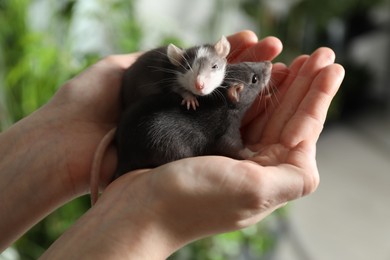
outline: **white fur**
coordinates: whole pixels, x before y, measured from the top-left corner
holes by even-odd
[[[196,61],[193,65],[192,70],[187,71],[186,73],[177,78],[181,86],[188,88],[187,90],[191,92],[196,95],[205,95],[209,94],[217,87],[221,84],[224,78],[225,72],[225,68],[220,68],[216,70],[212,70],[209,68],[202,68],[203,72]],[[198,80],[204,84],[204,88],[201,90],[196,89],[195,84],[196,80]]]
[[[209,94],[217,87],[221,84],[224,78],[224,74],[225,70],[221,68],[215,71],[209,71],[211,72],[207,74],[205,73],[199,73],[198,80],[199,80],[204,83],[204,89],[202,90],[202,94],[205,95]]]
[[[192,65],[191,69],[179,77],[178,78],[179,83],[189,91],[196,95],[207,95],[209,94],[222,83],[225,75],[225,64],[224,66],[214,70],[211,69],[212,64],[206,64],[206,66],[201,66],[200,62],[196,62],[202,58],[206,58],[210,57],[215,54],[211,52],[209,47],[201,47],[196,51],[196,56]],[[195,83],[197,80],[203,83],[205,87],[201,90],[195,88]]]
[[[196,57],[195,59],[205,57],[210,57],[211,54],[210,53],[209,49],[205,47],[200,47],[197,52]]]

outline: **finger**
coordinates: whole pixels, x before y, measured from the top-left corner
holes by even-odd
[[[315,78],[311,87],[299,106],[296,112],[283,130],[281,137],[281,142],[289,147],[292,147],[305,140],[309,140],[314,143],[317,141],[323,127],[330,104],[340,86],[345,74],[345,72],[342,66],[338,64],[333,64],[324,68]]]
[[[249,215],[260,217],[263,213],[267,212],[282,204],[309,194],[315,191],[319,183],[319,177],[317,167],[314,159],[312,160],[306,160],[305,164],[298,167],[292,164],[281,164],[276,167],[272,166],[267,167],[263,167],[254,162],[248,161],[243,161],[234,168],[236,176],[241,176],[240,182],[237,182],[237,190],[244,192],[247,196],[241,203],[251,209]],[[300,145],[290,153],[303,153],[302,158],[307,158],[306,152],[307,148]]]
[[[288,74],[287,77],[284,77],[284,81],[280,81],[280,85],[276,84],[275,85],[277,89],[275,99],[280,102],[283,100],[285,94],[291,85],[292,83],[296,78],[298,74],[304,63],[308,60],[310,56],[306,55],[300,55],[292,62],[289,68]],[[268,112],[272,112],[274,111],[270,111]],[[279,72],[282,73],[284,72]]]
[[[117,65],[122,68],[127,68],[136,61],[136,59],[144,53],[145,52],[137,52],[129,54],[112,55],[108,56],[101,61],[106,62]]]
[[[239,52],[236,53],[233,51],[231,56],[228,57],[228,61],[233,63],[238,62],[242,62],[246,61],[253,62],[268,60],[273,60],[281,52],[283,47],[281,42],[278,38],[274,37],[268,37],[245,49],[238,48]]]
[[[239,55],[245,50],[250,47],[254,45],[258,42],[258,39],[255,33],[249,30],[244,30],[227,37],[227,38],[231,45],[231,48],[230,53],[228,57],[228,61],[234,59]]]
[[[257,43],[258,42],[258,38],[256,34],[252,31],[248,30],[243,30],[227,37],[227,38],[230,43],[232,48],[246,47],[246,48],[251,46]]]
[[[246,127],[243,132],[243,138],[244,142],[248,145],[255,144],[259,142],[261,138],[264,127],[273,113],[276,107],[279,105],[292,81],[294,80],[300,69],[309,57],[310,56],[305,55],[301,55],[294,60],[291,65],[287,73],[288,75],[280,83],[277,81],[283,78],[276,78],[276,82],[271,82],[277,90],[274,92],[276,92],[272,97],[271,95],[270,101],[264,104],[264,113],[262,114],[259,113]],[[283,71],[276,71],[275,74],[279,76],[278,74],[282,74],[286,71],[282,70]]]
[[[261,141],[264,144],[278,143],[283,129],[294,114],[303,99],[307,93],[314,79],[321,70],[323,68],[333,63],[335,59],[335,54],[330,48],[319,48],[308,58],[298,72],[298,74],[289,86],[287,81],[284,87],[288,88],[280,104],[271,116],[264,131]]]

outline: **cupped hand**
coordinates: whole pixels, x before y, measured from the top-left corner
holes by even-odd
[[[209,235],[243,228],[256,223],[287,202],[301,197],[315,191],[319,183],[319,177],[315,157],[316,143],[322,130],[328,108],[344,77],[344,69],[339,64],[334,64],[335,56],[332,50],[325,48],[320,48],[311,55],[303,55],[296,58],[288,68],[280,64],[275,67],[273,85],[277,88],[275,100],[263,99],[254,104],[244,120],[242,134],[247,145],[258,154],[247,160],[239,161],[224,157],[212,156],[183,159],[154,169],[135,172],[123,176],[108,186],[97,205],[97,209],[109,206],[115,217],[125,228],[133,219],[128,214],[138,210],[144,220],[157,226],[167,234],[174,250],[193,240]],[[245,51],[243,60],[253,60],[254,56]],[[126,244],[126,235],[117,240]]]

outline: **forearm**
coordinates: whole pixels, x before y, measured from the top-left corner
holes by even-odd
[[[146,200],[145,196],[150,198],[149,191],[144,189],[148,178],[136,178],[135,173],[134,176],[125,176],[136,179],[132,182],[132,187],[125,191],[115,183],[111,184],[94,207],[87,212],[68,230],[42,255],[41,259],[153,259],[166,259],[169,255],[180,247],[184,245],[185,242],[178,239],[172,235],[172,231],[167,229],[167,225],[163,221],[161,217],[156,214],[157,206],[154,199]]]
[[[66,167],[62,161],[58,158],[58,154],[53,143],[60,141],[49,131],[45,131],[51,126],[42,124],[41,120],[35,120],[38,115],[33,115],[22,120],[4,132],[0,134],[0,235],[0,251],[8,246],[32,226],[57,207],[71,198],[70,187],[65,187],[63,176],[58,170],[62,167]]]

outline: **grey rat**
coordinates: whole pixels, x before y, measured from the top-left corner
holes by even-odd
[[[182,98],[175,93],[167,93],[150,96],[128,108],[123,114],[120,124],[117,129],[115,136],[118,158],[118,163],[114,179],[125,173],[136,169],[157,167],[163,164],[183,158],[206,155],[218,155],[241,159],[240,153],[244,148],[240,134],[240,128],[242,117],[258,95],[270,81],[272,62],[245,62],[227,66],[225,79],[222,87],[215,90],[215,94],[198,98],[200,105],[196,111],[186,109],[176,104]]]
[[[196,96],[201,96],[209,94],[222,83],[225,73],[225,69],[227,62],[226,58],[230,51],[230,43],[223,35],[220,40],[213,45],[207,44],[196,46],[186,49],[179,48],[172,44],[145,52],[125,72],[122,83],[121,92],[123,107],[126,108],[141,98],[154,94],[163,93],[170,91],[176,92],[181,95],[183,99],[182,104],[186,104],[188,109],[191,105],[195,110],[198,104]]]

